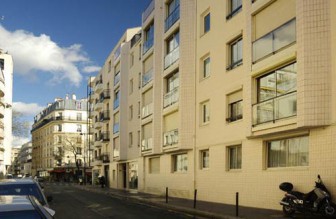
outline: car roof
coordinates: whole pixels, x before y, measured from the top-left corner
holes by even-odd
[[[36,184],[37,182],[32,179],[28,178],[23,178],[25,179],[4,179],[0,180],[0,185],[5,184]]]
[[[34,210],[34,207],[31,202],[29,198],[29,196],[19,196],[7,195],[3,195],[5,196],[0,196],[0,212],[19,211]]]

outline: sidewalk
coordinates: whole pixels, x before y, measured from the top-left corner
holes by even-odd
[[[160,208],[171,210],[179,212],[183,212],[190,215],[208,218],[231,219],[236,219],[236,206],[224,204],[207,202],[201,201],[197,201],[195,209],[193,200],[169,197],[167,204],[166,199],[162,196],[149,194],[145,193],[128,191],[109,188],[102,188],[97,186],[72,184],[75,187],[84,190],[108,195],[112,196],[116,198],[124,199],[130,201],[140,204],[159,207]],[[238,210],[238,218],[255,219],[285,219],[281,211],[263,209],[259,209],[240,206]],[[298,214],[294,218],[316,218],[314,217],[309,217]]]

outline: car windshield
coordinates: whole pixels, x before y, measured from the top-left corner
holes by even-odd
[[[43,205],[47,204],[46,203],[37,185],[33,184],[12,184],[10,185],[0,185],[0,195],[31,195],[37,198],[39,202]]]
[[[34,219],[41,218],[41,217],[38,212],[31,210],[26,210],[24,211],[16,211],[0,212],[0,218],[3,219],[13,219],[11,218],[20,219]]]

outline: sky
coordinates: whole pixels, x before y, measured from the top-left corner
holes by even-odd
[[[64,97],[68,94],[75,94],[79,98],[85,98],[87,94],[87,79],[91,76],[95,76],[105,61],[107,57],[127,28],[141,26],[141,15],[152,0],[1,0],[0,21],[0,48],[12,55],[14,64],[13,89],[13,109],[22,113],[25,119],[32,123],[34,116],[42,110],[57,97]],[[14,137],[13,145],[18,146],[30,140],[29,138],[22,138]]]

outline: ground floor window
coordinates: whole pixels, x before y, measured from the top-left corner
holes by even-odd
[[[242,159],[242,146],[240,145],[236,145],[232,146],[229,146],[228,149],[228,156],[229,170],[234,169],[241,169]]]
[[[173,155],[174,168],[174,172],[187,172],[188,168],[188,159],[187,154],[180,154],[176,155]]]
[[[282,167],[305,166],[309,166],[309,149],[308,136],[300,136],[302,137],[297,137],[285,139],[268,141],[266,144],[267,146],[267,167]]]
[[[156,174],[154,173],[160,173],[160,158],[158,157],[154,157],[156,158],[150,158],[149,161],[149,173],[154,174],[152,173]]]
[[[204,169],[209,168],[209,150],[202,150],[201,153],[201,169]]]

